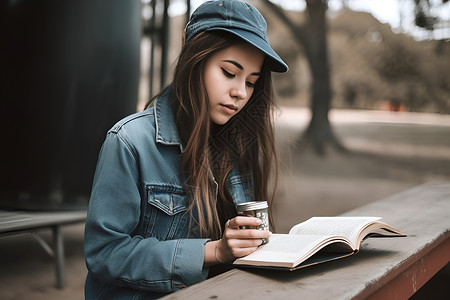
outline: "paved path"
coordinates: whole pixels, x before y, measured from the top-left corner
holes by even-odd
[[[319,157],[307,149],[303,150],[293,146],[310,120],[309,110],[300,108],[289,108],[283,107],[276,121],[281,152],[283,174],[280,187],[278,219],[282,220],[278,229],[284,233],[294,224],[313,215],[323,214],[330,215],[342,213],[352,208],[390,195],[431,180],[450,178],[450,115],[444,115],[423,113],[393,112],[356,110],[343,110],[335,109],[330,112],[330,119],[335,133],[344,145],[350,150],[350,154],[343,154],[330,149],[325,157]]]

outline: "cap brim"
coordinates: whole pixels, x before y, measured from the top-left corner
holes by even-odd
[[[283,73],[288,71],[289,69],[287,65],[271,47],[267,41],[261,38],[257,35],[251,32],[244,30],[233,28],[214,27],[207,30],[207,31],[218,30],[226,31],[231,33],[237,36],[255,47],[261,51],[267,56],[269,57],[270,61],[270,65],[269,67],[271,71]]]

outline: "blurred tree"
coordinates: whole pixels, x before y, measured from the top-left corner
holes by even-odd
[[[329,20],[330,29],[328,33],[329,39],[331,72],[333,95],[333,107],[370,109],[388,109],[387,103],[400,103],[406,111],[450,113],[450,77],[447,72],[450,68],[450,43],[443,40],[425,40],[419,41],[406,34],[394,33],[388,24],[382,24],[368,13],[344,9],[335,17]]]
[[[344,148],[334,134],[331,127],[328,116],[332,94],[331,87],[327,40],[326,38],[327,32],[326,12],[328,8],[328,0],[306,0],[306,17],[304,23],[297,24],[287,16],[284,10],[277,5],[268,0],[263,1],[280,19],[288,28],[296,41],[304,49],[307,59],[312,78],[312,97],[310,101],[310,106],[312,113],[312,117],[308,127],[305,132],[303,137],[315,150],[319,154],[324,154],[326,145],[330,145],[344,151]]]
[[[415,19],[414,21],[416,26],[423,28],[429,31],[433,31],[440,20],[439,17],[433,15],[432,10],[433,5],[438,5],[445,4],[449,0],[441,0],[441,4],[435,3],[431,3],[430,0],[414,0],[415,4]]]

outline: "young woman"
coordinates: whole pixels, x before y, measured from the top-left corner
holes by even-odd
[[[225,0],[205,2],[193,13],[183,36],[185,41],[179,57],[172,84],[143,111],[123,119],[110,129],[100,153],[93,186],[85,232],[85,254],[88,273],[85,288],[86,299],[152,299],[204,280],[212,269],[218,265],[231,263],[234,259],[252,253],[271,232],[253,229],[240,229],[241,226],[255,226],[261,224],[258,218],[236,216],[236,205],[243,202],[263,200],[271,203],[275,191],[269,191],[269,177],[275,173],[272,167],[277,165],[271,116],[273,96],[270,71],[287,72],[287,66],[271,48],[267,39],[265,20],[255,8],[243,2]]]

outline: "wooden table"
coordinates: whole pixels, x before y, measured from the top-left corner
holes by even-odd
[[[57,287],[62,288],[64,285],[64,252],[63,235],[61,231],[61,226],[84,222],[86,219],[86,211],[39,212],[29,211],[18,211],[12,210],[10,211],[0,210],[0,235],[11,235],[26,232],[30,232],[33,236],[46,251],[48,253],[54,257],[55,261]],[[51,228],[53,235],[53,248],[44,240],[37,235],[33,234],[34,232],[46,228]]]
[[[284,299],[406,299],[412,295],[435,274],[450,261],[450,182],[431,182],[350,211],[344,214],[348,216],[380,216],[388,223],[408,234],[405,238],[391,238],[369,239],[363,242],[361,251],[353,256],[292,272],[257,269],[234,269],[198,284],[169,295],[162,299]]]

